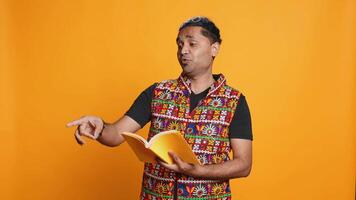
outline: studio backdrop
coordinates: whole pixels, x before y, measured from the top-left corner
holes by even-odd
[[[88,200],[105,199],[138,199],[141,185],[143,165],[125,143],[114,149],[86,139],[85,146],[79,146],[74,139],[74,128],[66,128],[65,124],[84,115],[98,115],[108,122],[114,122],[126,112],[140,92],[155,82],[177,78],[181,71],[176,55],[177,47],[175,41],[180,24],[192,16],[203,15],[212,19],[221,30],[222,42],[221,50],[214,63],[213,73],[222,73],[226,76],[228,84],[241,91],[246,97],[251,112],[253,132],[253,167],[249,177],[231,180],[234,199],[245,200],[353,200],[355,193],[355,92],[356,2],[352,0],[279,0],[263,1],[259,0],[241,1],[153,1],[109,0],[104,1],[84,0],[71,1],[67,0],[0,0],[0,199],[84,199]],[[147,137],[147,126],[137,133]]]

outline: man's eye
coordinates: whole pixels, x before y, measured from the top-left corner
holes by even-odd
[[[196,43],[190,43],[190,46],[196,46]]]

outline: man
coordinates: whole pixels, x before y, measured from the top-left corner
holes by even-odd
[[[68,126],[78,126],[74,136],[79,144],[83,144],[82,135],[94,139],[107,146],[117,146],[125,140],[119,133],[126,131],[131,132],[136,132],[151,120],[150,130],[148,140],[158,132],[175,129],[180,131],[202,164],[198,165],[187,163],[179,158],[173,151],[169,153],[175,163],[170,165],[158,160],[157,163],[145,163],[140,199],[231,199],[231,193],[229,183],[229,179],[248,176],[250,172],[252,163],[252,134],[249,110],[244,96],[237,90],[227,85],[223,74],[212,75],[212,67],[214,59],[218,53],[221,43],[220,32],[213,22],[205,17],[195,17],[185,22],[180,28],[176,41],[178,46],[177,57],[183,71],[177,80],[168,80],[153,84],[140,95],[122,118],[112,124],[104,123],[99,117],[91,116],[85,116],[78,120],[69,123]],[[232,148],[233,158],[229,158],[229,153]]]

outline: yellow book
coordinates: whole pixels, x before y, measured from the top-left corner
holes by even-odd
[[[196,164],[200,164],[200,162],[195,155],[192,150],[190,146],[179,132],[175,130],[171,131],[167,131],[161,132],[152,137],[150,141],[148,142],[142,137],[136,134],[131,133],[127,132],[123,132],[121,133],[140,161],[147,162],[155,163],[156,156],[165,162],[169,164],[173,164],[173,159],[169,156],[168,151],[171,151],[175,153],[184,161],[188,163]]]

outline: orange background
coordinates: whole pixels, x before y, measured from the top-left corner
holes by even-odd
[[[220,27],[223,41],[221,50],[214,65],[214,73],[221,72],[225,74],[230,85],[240,90],[246,95],[252,115],[254,139],[253,146],[253,169],[249,178],[232,180],[233,195],[241,200],[274,199],[303,200],[352,200],[355,194],[355,106],[356,2],[351,0],[233,1],[102,1],[86,0],[70,1],[18,0],[8,1],[0,0],[0,132],[1,136],[0,153],[0,199],[138,199],[141,182],[142,165],[125,143],[117,148],[109,148],[92,141],[81,147],[77,145],[73,137],[74,129],[67,129],[64,124],[85,114],[97,115],[112,123],[126,111],[140,92],[156,81],[177,77],[181,70],[176,58],[176,47],[175,40],[179,25],[190,16],[207,15]],[[138,133],[144,135],[148,132],[146,127]]]

